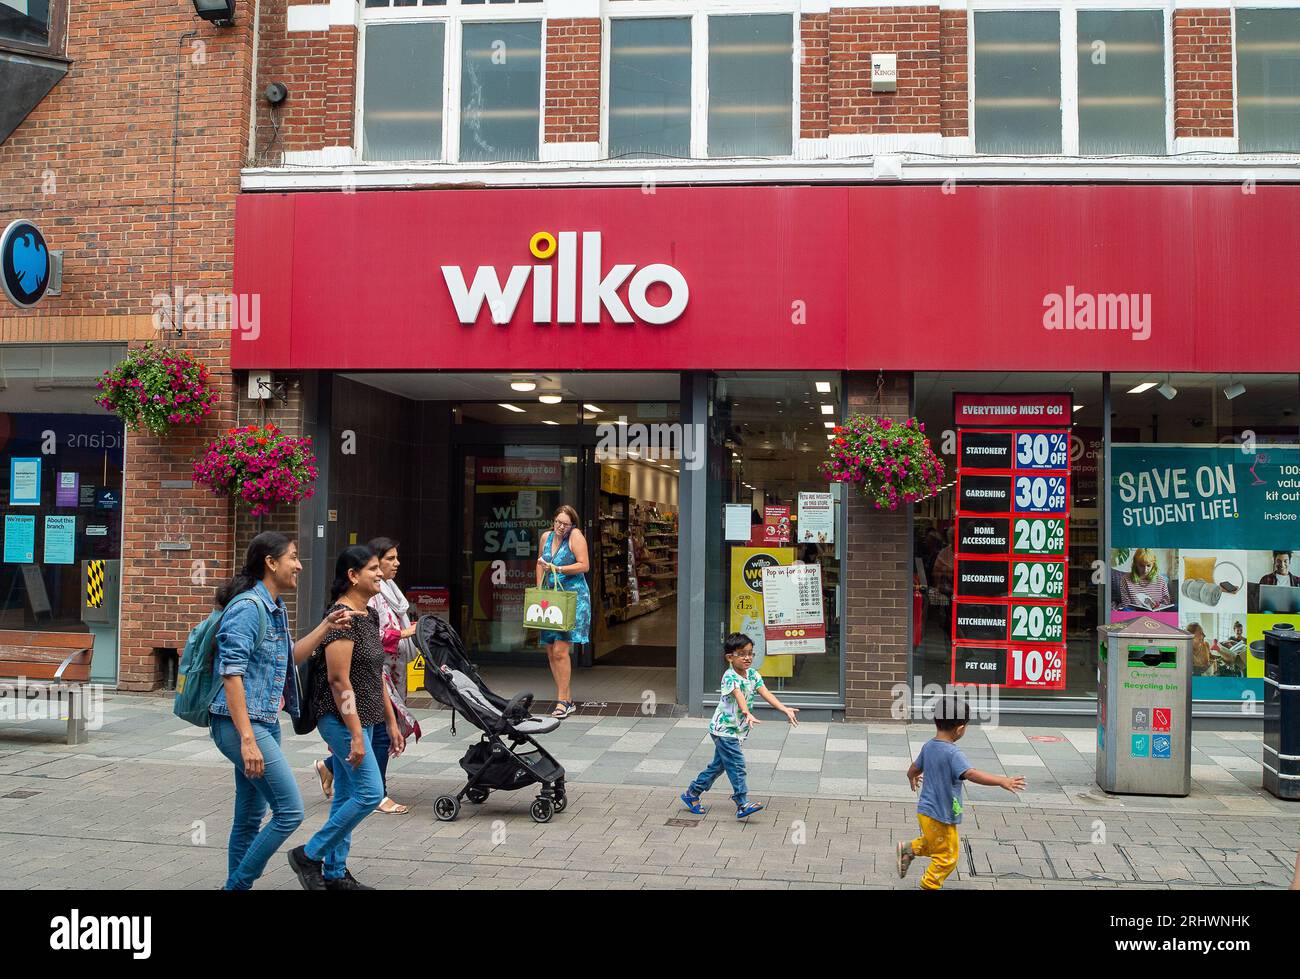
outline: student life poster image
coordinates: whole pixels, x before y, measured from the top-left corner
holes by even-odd
[[[1260,445],[1248,453],[1239,445],[1113,445],[1110,490],[1111,551],[1109,555],[1110,621],[1123,621],[1145,614],[1192,633],[1193,697],[1229,701],[1263,697],[1264,661],[1249,648],[1277,623],[1300,615],[1300,445]]]

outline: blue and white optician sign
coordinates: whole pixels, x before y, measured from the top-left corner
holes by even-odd
[[[0,285],[11,302],[20,307],[31,307],[42,299],[50,286],[53,268],[53,261],[42,232],[32,223],[19,219],[10,223],[0,238]]]

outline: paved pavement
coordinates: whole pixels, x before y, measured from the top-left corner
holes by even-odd
[[[761,724],[746,746],[752,797],[769,808],[742,825],[731,815],[725,783],[709,795],[717,810],[700,819],[681,809],[676,793],[712,756],[704,720],[574,716],[544,742],[569,770],[570,807],[544,826],[528,819],[529,791],[495,794],[482,807],[465,803],[459,821],[439,824],[432,816],[432,799],[459,786],[458,758],[478,734],[463,722],[453,740],[446,713],[419,712],[427,736],[390,766],[390,794],[414,808],[407,817],[373,815],[354,835],[352,868],[360,879],[381,887],[775,887],[916,887],[921,863],[904,882],[893,872],[894,844],[915,835],[914,800],[903,774],[913,751],[931,735],[930,725],[807,723],[794,730],[777,718]],[[1186,799],[1105,796],[1092,782],[1092,732],[1048,728],[973,728],[961,744],[973,764],[986,770],[1026,775],[1030,789],[1019,796],[972,785],[962,831],[964,854],[949,888],[1282,887],[1289,883],[1300,829],[1300,805],[1275,800],[1260,789],[1259,736],[1249,732],[1197,732],[1193,738],[1194,793]],[[203,732],[171,717],[168,698],[110,693],[105,703],[105,722],[85,746],[64,746],[59,722],[0,723],[0,887],[212,888],[223,880],[231,800],[230,767]],[[319,736],[296,737],[287,726],[284,739],[309,808],[295,844],[324,822],[326,806],[309,763],[322,752]],[[282,858],[276,857],[259,887],[297,887]]]

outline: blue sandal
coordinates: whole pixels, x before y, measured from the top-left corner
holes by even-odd
[[[737,820],[742,820],[764,809],[765,805],[749,803],[745,805],[738,807],[736,814]]]
[[[707,807],[703,807],[700,803],[699,797],[693,797],[688,793],[684,793],[679,797],[683,803],[690,812],[697,815],[703,815],[707,813]]]

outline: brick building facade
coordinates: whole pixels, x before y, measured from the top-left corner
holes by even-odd
[[[33,309],[0,308],[0,344],[167,341],[204,357],[221,398],[218,409],[200,429],[164,440],[132,433],[127,457],[119,684],[126,689],[152,689],[162,682],[165,659],[205,610],[212,589],[258,526],[188,481],[193,460],[211,437],[231,424],[272,418],[289,432],[307,431],[306,379],[294,372],[277,372],[285,401],[249,402],[245,374],[230,369],[230,336],[187,328],[179,337],[160,336],[154,321],[154,297],[174,291],[232,293],[237,199],[262,190],[351,192],[379,187],[430,188],[451,184],[580,186],[586,183],[776,183],[828,179],[797,169],[802,162],[853,159],[858,170],[835,170],[831,180],[860,181],[885,154],[922,152],[906,165],[930,167],[920,179],[981,179],[973,142],[973,10],[951,2],[935,5],[806,3],[788,8],[794,19],[793,150],[788,158],[735,164],[701,160],[617,169],[605,159],[602,101],[608,98],[609,18],[633,9],[635,1],[558,0],[500,7],[502,18],[531,14],[543,22],[539,136],[536,164],[508,164],[499,177],[449,161],[368,165],[360,156],[365,29],[371,18],[435,16],[430,6],[380,11],[353,0],[240,2],[233,28],[199,22],[184,0],[152,0],[113,7],[113,31],[74,5],[66,30],[67,75],[0,146],[0,208],[41,222],[64,253],[63,292]],[[848,604],[844,693],[846,717],[888,717],[893,685],[908,681],[909,533],[904,515],[880,516],[854,504],[849,510]],[[1235,119],[1233,14],[1226,8],[1176,8],[1170,13],[1172,154],[1209,140],[1233,162]],[[886,374],[884,413],[898,418],[908,412],[909,375]],[[896,91],[872,91],[871,55],[897,55]],[[874,373],[847,374],[849,409],[878,399]],[[305,514],[282,514],[260,526],[310,530],[315,523]],[[1107,164],[1076,157],[1055,164],[1090,168],[1088,179],[1109,180]],[[192,542],[182,555],[157,550],[163,535]],[[736,10],[682,4],[679,15],[702,17]],[[274,106],[263,95],[273,81],[286,86],[288,99]],[[1154,163],[1163,179],[1179,180],[1173,159]],[[492,15],[455,4],[450,17]],[[1044,169],[1026,180],[1068,180]],[[1294,177],[1294,159],[1276,164]],[[585,165],[568,175],[556,166]]]

